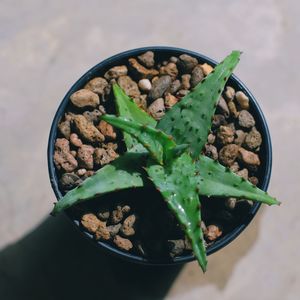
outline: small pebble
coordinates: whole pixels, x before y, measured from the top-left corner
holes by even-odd
[[[105,89],[108,85],[108,84],[107,80],[101,77],[96,77],[89,81],[84,87],[84,89],[87,89],[99,95],[103,95],[105,91]]]
[[[76,133],[72,133],[70,136],[70,141],[73,146],[77,147],[81,147],[83,144],[81,140]]]
[[[235,91],[232,87],[228,86],[226,88],[225,94],[226,100],[231,101],[233,100],[235,95]]]
[[[151,90],[152,86],[152,85],[149,79],[141,79],[138,84],[139,88],[143,91],[148,92]]]
[[[222,235],[222,230],[216,225],[209,225],[207,228],[206,234],[205,232],[204,234],[205,238],[209,240],[209,241],[213,241],[215,240]]]
[[[229,109],[227,104],[224,98],[222,97],[221,96],[217,104],[217,107],[220,111],[225,117],[226,118],[228,118],[230,113],[229,114]]]
[[[159,70],[160,75],[169,75],[173,80],[177,77],[178,73],[178,71],[177,67],[175,63],[174,63],[171,62],[166,65],[161,67]]]
[[[233,210],[235,208],[237,200],[236,198],[230,197],[231,198],[226,198],[225,203],[225,205],[228,209]]]
[[[228,144],[230,145],[226,145],[220,150],[219,154],[219,158],[220,162],[226,166],[230,167],[233,164],[237,157],[239,152],[239,146],[238,146],[234,144]]]
[[[185,90],[189,90],[191,86],[190,83],[191,75],[189,74],[185,74],[181,76],[181,80],[182,84],[181,83],[181,88]]]
[[[91,91],[86,89],[81,89],[77,91],[70,96],[70,99],[74,106],[79,107],[77,108],[92,107],[96,107],[100,104],[100,100],[98,95]]]
[[[258,148],[262,143],[262,137],[259,131],[255,130],[257,129],[253,127],[252,129],[247,135],[245,139],[244,143],[247,149],[254,150]]]
[[[211,132],[208,136],[207,142],[210,144],[213,144],[215,142],[216,138],[217,137],[213,134]]]
[[[113,225],[107,226],[107,229],[110,234],[111,239],[112,238],[118,234],[120,230],[122,225],[120,224],[116,224],[118,225]]]
[[[82,181],[78,176],[73,173],[64,173],[61,177],[59,182],[62,187],[64,190],[68,190],[72,189],[78,185],[78,184],[82,182]]]
[[[152,51],[148,51],[143,54],[139,56],[138,57],[139,62],[144,65],[144,66],[148,68],[152,68],[153,67],[155,63],[154,58],[154,53]]]
[[[170,108],[178,102],[178,99],[176,97],[169,93],[167,93],[165,97],[165,107],[169,109]]]
[[[170,87],[172,80],[171,82],[171,78],[169,75],[165,75],[161,77],[154,82],[153,83],[152,88],[149,93],[149,96],[148,96],[150,100],[154,100],[159,98],[163,96],[164,92]]]
[[[230,170],[235,173],[238,171],[239,171],[240,167],[238,163],[238,162],[235,161],[230,167]]]
[[[249,99],[242,91],[238,91],[235,95],[237,101],[241,108],[241,109],[248,110],[249,108]]]
[[[118,205],[116,209],[112,211],[111,218],[111,222],[112,224],[116,224],[120,223],[123,219],[124,215],[123,214],[122,208],[123,207],[119,206]]]
[[[93,156],[95,149],[95,148],[89,145],[82,145],[78,150],[77,155],[78,163],[81,168],[92,170],[94,166]]]
[[[128,239],[122,238],[122,237],[118,235],[117,234],[114,238],[113,242],[117,245],[116,246],[123,250],[128,251],[133,248],[132,242]]]
[[[148,107],[148,111],[151,116],[155,119],[158,120],[162,119],[162,118],[165,114],[165,110],[164,99],[162,98],[158,98]]]
[[[177,256],[183,253],[183,252],[185,248],[185,241],[182,239],[178,239],[180,240],[168,240],[168,242],[170,249],[170,256],[173,257]]]
[[[177,79],[178,80],[173,81],[170,86],[167,90],[166,93],[174,94],[179,90],[181,86],[181,82]]]
[[[234,140],[234,132],[232,128],[228,126],[222,126],[224,125],[220,126],[217,132],[217,139],[220,144],[223,145],[229,144],[233,142]]]
[[[128,72],[128,70],[126,66],[124,65],[120,66],[116,66],[110,69],[105,73],[104,77],[108,80],[115,79],[121,76],[126,76]]]
[[[191,86],[194,87],[203,80],[204,76],[203,69],[202,71],[202,67],[201,65],[197,65],[193,70],[191,76]]]
[[[239,152],[240,159],[247,165],[258,166],[260,165],[260,160],[257,154],[254,153],[246,150],[243,148],[239,148],[238,152]]]
[[[131,236],[135,234],[134,225],[136,220],[136,216],[134,215],[130,215],[125,219],[121,228],[121,231],[124,236]]]
[[[201,65],[202,70],[205,76],[206,76],[211,73],[214,69],[212,66],[206,63],[205,63]]]
[[[243,169],[236,172],[237,175],[245,179],[246,180],[248,180],[248,173],[249,175],[248,169],[244,168]]]
[[[250,128],[254,126],[255,126],[255,121],[252,115],[246,110],[241,110],[243,111],[240,111],[238,119],[239,123],[240,126],[246,128]]]
[[[179,56],[179,60],[178,63],[183,71],[186,73],[190,73],[198,63],[198,60],[196,58],[192,57],[191,56],[186,54],[183,54]]]
[[[234,102],[233,101],[229,101],[227,104],[228,106],[228,110],[229,108],[230,113],[234,118],[238,118],[239,114],[239,113]]]
[[[107,221],[109,219],[110,213],[108,209],[106,209],[102,208],[104,209],[99,210],[97,214],[98,218],[102,221]]]
[[[84,214],[81,219],[81,223],[89,232],[94,233],[96,232],[101,223],[101,221],[92,213],[86,213],[88,214]]]
[[[245,139],[247,135],[247,133],[242,130],[237,130],[235,133],[235,137],[234,142],[235,144],[241,146],[244,142]]]
[[[82,176],[86,174],[87,170],[83,168],[82,169],[78,169],[76,172],[76,173],[78,176]]]
[[[217,160],[218,158],[218,152],[216,147],[210,144],[206,144],[205,147],[205,155],[213,159],[213,160]]]
[[[258,183],[259,182],[257,177],[253,176],[249,177],[248,179],[252,184],[256,186]]]

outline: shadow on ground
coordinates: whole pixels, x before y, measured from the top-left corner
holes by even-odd
[[[161,299],[165,296],[181,268],[177,266],[173,267],[146,267],[128,263],[102,253],[99,249],[82,237],[63,215],[56,218],[49,217],[36,229],[21,240],[0,252],[0,298],[5,300],[26,299],[34,300],[63,299],[81,300],[90,298],[99,299]]]
[[[102,253],[99,249],[82,237],[72,224],[62,215],[55,218],[49,217],[31,233],[19,241],[0,252],[0,298],[5,300],[28,299],[58,300],[65,299],[79,300],[92,298],[97,299],[163,299],[170,290],[170,296],[184,294],[184,291],[198,287],[212,284],[222,290],[228,282],[235,267],[253,246],[259,233],[260,212],[251,228],[246,230],[236,241],[215,254],[209,257],[209,268],[204,277],[196,262],[188,264],[183,268],[179,266],[169,267],[147,267],[125,262],[121,260]],[[180,279],[180,284],[172,284]]]

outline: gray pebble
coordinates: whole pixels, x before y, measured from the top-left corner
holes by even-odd
[[[200,82],[201,82],[204,77],[204,73],[203,72],[202,67],[201,65],[197,65],[193,70],[191,76],[191,86],[194,87]]]
[[[186,73],[190,73],[198,63],[198,60],[196,58],[192,57],[191,56],[186,54],[183,54],[179,56],[179,62],[178,60],[179,65],[184,72]]]
[[[241,110],[238,118],[239,124],[240,126],[246,128],[250,128],[254,126],[255,126],[255,121],[252,115],[246,110]]]
[[[79,176],[75,175],[77,174],[69,173],[64,173],[61,178],[60,181],[61,186],[66,190],[69,190],[75,187],[80,183],[82,182],[82,181]]]
[[[154,100],[163,96],[164,92],[170,87],[171,83],[171,77],[167,75],[161,77],[160,78],[153,82],[152,88],[149,93],[149,98],[150,100]]]

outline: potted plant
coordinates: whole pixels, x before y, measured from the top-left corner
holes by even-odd
[[[196,258],[204,272],[206,268],[206,256],[226,245],[244,229],[258,210],[260,203],[271,205],[280,203],[265,192],[268,184],[271,168],[271,145],[267,127],[262,113],[252,95],[232,73],[239,60],[240,52],[235,50],[218,65],[204,56],[185,50],[166,47],[154,47],[133,50],[120,54],[101,63],[84,75],[70,90],[63,101],[54,119],[49,140],[48,154],[51,183],[59,200],[52,211],[53,215],[65,210],[70,218],[91,238],[103,247],[130,260],[153,264],[184,262]],[[131,206],[120,205],[108,210],[103,195],[125,189],[130,191],[125,196],[131,198]],[[159,248],[166,249],[159,234],[154,235],[147,229],[154,221],[157,214],[164,238],[171,248],[170,257],[165,257],[161,249],[157,251],[152,246],[157,238]],[[145,224],[143,212],[139,215],[128,211],[138,212],[139,201],[143,203],[141,210],[151,211],[150,222]],[[158,200],[164,204],[156,210],[148,209],[147,205]],[[147,201],[134,199],[137,193]],[[158,252],[158,257],[144,252]],[[160,210],[167,213],[160,217]]]

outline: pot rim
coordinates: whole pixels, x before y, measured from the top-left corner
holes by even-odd
[[[51,185],[58,201],[62,197],[62,193],[60,192],[53,159],[54,147],[54,142],[57,134],[57,126],[64,112],[69,100],[70,95],[75,91],[82,87],[86,82],[93,78],[95,73],[117,64],[119,60],[131,57],[135,57],[147,51],[151,51],[170,55],[178,56],[182,54],[187,54],[197,58],[200,62],[206,62],[214,67],[217,63],[215,60],[196,52],[181,48],[169,46],[148,46],[125,51],[114,55],[100,62],[89,70],[77,80],[65,95],[58,108],[53,119],[49,135],[47,152],[48,162],[48,170]],[[232,74],[227,82],[232,82],[249,97],[252,109],[256,115],[255,120],[260,126],[260,131],[263,137],[263,141],[266,154],[264,157],[264,164],[265,166],[264,175],[259,185],[262,190],[266,191],[268,187],[271,175],[272,163],[272,148],[271,139],[267,123],[264,115],[257,101],[253,95],[241,80],[236,75]],[[132,262],[148,265],[174,265],[189,262],[195,260],[194,254],[181,256],[166,260],[150,259],[146,258],[120,250],[113,246],[104,242],[96,241],[96,245],[107,252]],[[262,204],[255,202],[249,212],[242,224],[241,224],[232,231],[219,239],[207,248],[207,255],[210,255],[226,246],[236,238],[249,225]],[[90,240],[95,242],[92,235],[81,228],[79,222],[73,218],[67,211],[64,212],[76,227]]]

